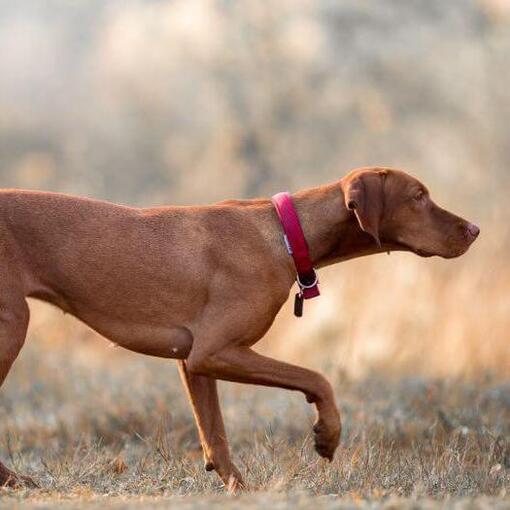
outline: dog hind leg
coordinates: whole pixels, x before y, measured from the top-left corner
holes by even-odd
[[[24,297],[10,291],[2,285],[2,297],[0,297],[0,385],[3,383],[9,371],[24,343],[29,319],[29,309]],[[9,486],[13,487],[21,485],[37,486],[30,478],[15,473],[9,469],[0,461],[0,486]],[[3,278],[4,283],[7,280]]]

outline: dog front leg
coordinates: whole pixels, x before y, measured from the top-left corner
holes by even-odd
[[[235,382],[277,387],[294,390],[298,390],[304,393],[308,402],[316,404],[318,419],[314,426],[315,440],[315,447],[319,455],[331,460],[338,445],[341,432],[340,416],[335,403],[333,390],[328,381],[317,372],[279,361],[263,356],[244,346],[221,347],[215,352],[197,350],[191,352],[187,362],[188,369],[191,374],[204,375],[218,379]]]
[[[191,404],[203,450],[206,470],[216,470],[228,489],[234,492],[243,487],[243,480],[236,466],[232,463],[217,391],[217,381],[208,377],[190,373],[186,365],[186,360],[178,361],[179,371]]]

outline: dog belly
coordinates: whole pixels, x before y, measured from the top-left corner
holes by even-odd
[[[79,313],[72,314],[110,341],[116,345],[138,353],[164,358],[183,359],[187,358],[191,350],[193,342],[193,336],[189,329],[183,326],[172,325],[166,326],[145,324],[132,321],[115,319],[95,313]]]
[[[163,320],[158,320],[159,324],[154,324],[149,318],[138,313],[140,309],[132,310],[131,314],[125,312],[126,318],[116,318],[83,305],[78,306],[69,304],[69,300],[50,290],[43,288],[30,292],[28,296],[53,304],[65,312],[75,317],[116,345],[138,353],[159,357],[178,359],[186,359],[191,351],[193,340],[192,333],[187,327],[171,323],[165,324]]]
[[[164,358],[183,359],[187,358],[192,348],[193,338],[189,330],[183,327],[179,327],[158,332],[148,331],[137,338],[120,339],[114,343],[118,345],[134,352]]]
[[[172,326],[166,327],[133,323],[123,321],[101,320],[92,320],[89,318],[83,321],[96,331],[115,344],[128,350],[161,358],[186,359],[190,353],[193,342],[193,337],[188,328],[181,326]]]
[[[142,325],[108,321],[108,324],[95,324],[90,321],[84,321],[91,327],[116,345],[138,353],[165,358],[186,359],[190,353],[193,342],[193,338],[191,332],[185,327],[166,327]]]

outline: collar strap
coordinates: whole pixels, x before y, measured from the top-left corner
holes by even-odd
[[[300,295],[305,299],[310,299],[320,295],[317,273],[313,265],[309,254],[309,250],[301,225],[299,218],[289,193],[287,192],[282,192],[272,196],[272,201],[277,213],[284,231],[284,240],[288,251],[294,261],[297,275],[296,279],[300,290]]]

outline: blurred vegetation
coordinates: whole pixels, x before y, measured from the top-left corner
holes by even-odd
[[[307,319],[292,320],[287,306],[266,344],[266,349],[289,359],[338,365],[350,375],[375,368],[461,374],[489,370],[509,374],[510,274],[507,264],[510,236],[508,119],[510,115],[510,2],[506,0],[348,0],[216,1],[210,0],[126,1],[0,0],[0,187],[22,187],[70,192],[132,204],[205,203],[229,197],[268,195],[285,188],[293,190],[338,179],[352,167],[379,164],[405,168],[424,180],[440,203],[482,225],[482,236],[468,255],[457,261],[422,261],[403,254],[350,262],[322,274],[323,298],[306,306]]]
[[[474,211],[493,211],[495,199],[480,201],[480,196],[499,191],[508,183],[510,148],[507,138],[507,119],[510,113],[508,54],[510,50],[509,7],[505,0],[439,0],[333,1],[285,0],[280,2],[189,0],[157,1],[0,1],[0,185],[61,190],[135,203],[208,202],[222,197],[267,194],[283,187],[297,188],[338,178],[351,167],[381,163],[411,169],[441,190],[449,200],[470,200]]]

